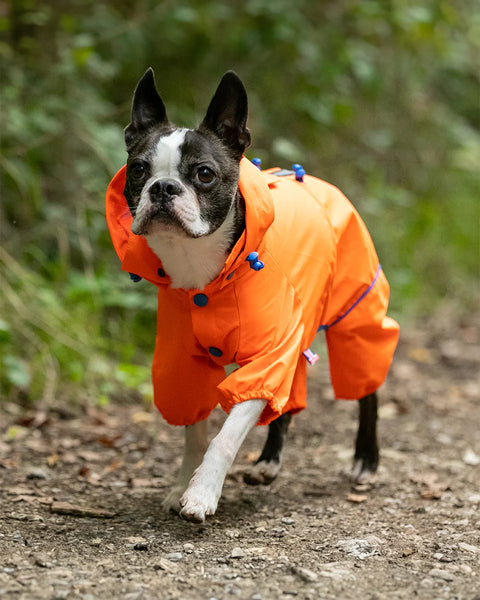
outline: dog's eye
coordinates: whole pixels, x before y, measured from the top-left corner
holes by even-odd
[[[210,168],[203,166],[198,169],[197,173],[197,177],[200,183],[205,184],[212,184],[216,177],[215,174]]]
[[[131,175],[136,179],[140,179],[144,176],[145,172],[145,165],[140,162],[136,162],[131,165],[130,170]]]

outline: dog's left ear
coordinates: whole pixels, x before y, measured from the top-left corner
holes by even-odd
[[[244,87],[238,76],[232,71],[228,71],[223,77],[208,108],[207,113],[200,127],[211,131],[218,137],[233,151],[235,158],[240,159],[251,140],[250,133],[246,126],[248,111],[247,95]]]

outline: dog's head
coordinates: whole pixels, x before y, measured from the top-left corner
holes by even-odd
[[[250,135],[246,126],[247,114],[247,97],[243,84],[235,73],[230,71],[224,75],[208,108],[205,118],[197,129],[178,128],[168,121],[165,106],[155,87],[153,69],[148,69],[138,84],[134,94],[131,123],[125,128],[125,140],[128,154],[126,183],[124,192],[133,217],[131,231],[139,236],[169,230],[193,238],[201,237],[213,233],[225,220],[237,195],[240,158],[250,142]]]

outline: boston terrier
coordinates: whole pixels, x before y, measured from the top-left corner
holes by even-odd
[[[338,398],[359,399],[359,421],[352,476],[357,483],[372,480],[378,465],[376,390],[385,377],[397,342],[398,326],[385,315],[388,302],[388,287],[366,229],[353,207],[336,188],[304,173],[303,169],[261,171],[243,156],[251,140],[247,124],[247,94],[241,81],[234,72],[225,73],[198,129],[179,128],[168,120],[164,104],[156,89],[152,68],[148,69],[137,85],[134,95],[131,122],[124,131],[128,162],[111,182],[107,195],[107,218],[112,238],[123,268],[138,280],[143,277],[158,286],[157,336],[153,365],[155,402],[169,423],[185,426],[185,452],[178,477],[163,506],[196,523],[215,513],[226,475],[245,437],[255,424],[268,424],[268,435],[259,459],[243,475],[247,484],[270,484],[279,472],[285,438],[292,415],[305,407],[305,364],[317,356],[308,348],[318,330],[326,331],[333,384]],[[218,403],[229,414],[217,435],[208,444],[205,418]],[[238,367],[226,378],[224,366],[233,362]]]

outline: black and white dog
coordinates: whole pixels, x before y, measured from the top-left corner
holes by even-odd
[[[239,162],[250,141],[250,134],[247,128],[247,96],[241,81],[232,71],[224,75],[209,106],[205,117],[198,129],[178,128],[168,121],[164,104],[155,87],[153,71],[149,68],[135,90],[131,123],[124,129],[128,156],[125,194],[133,219],[130,231],[145,238],[168,274],[173,288],[202,290],[221,272],[227,257],[245,228],[245,206],[238,189]],[[266,403],[264,399],[252,398],[234,406],[216,437],[208,444],[205,420],[186,427],[184,459],[176,482],[164,503],[166,508],[176,510],[187,520],[198,522],[215,513],[227,472],[247,434],[258,421]],[[353,477],[356,482],[366,481],[376,472],[379,457],[376,434],[377,396],[373,393],[359,400],[359,423],[355,451]],[[269,483],[276,477],[279,470],[283,445],[292,415],[285,413],[269,425],[268,436],[260,458],[246,473],[244,479],[249,484]]]

